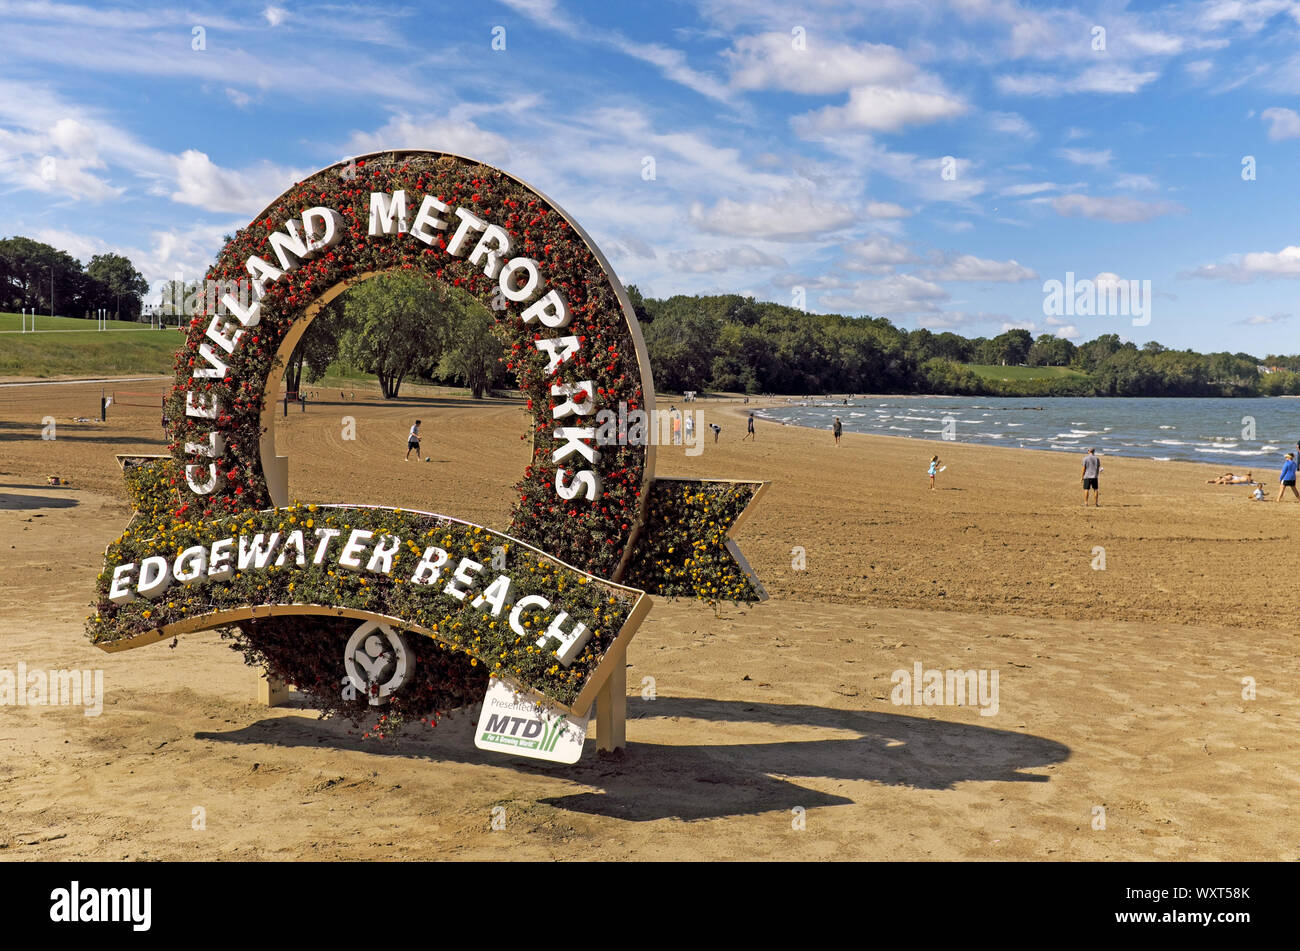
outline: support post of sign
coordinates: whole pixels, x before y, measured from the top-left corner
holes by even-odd
[[[262,706],[273,707],[286,705],[290,698],[291,692],[287,683],[275,677],[266,670],[259,670],[257,685],[257,703]]]
[[[597,694],[596,707],[597,750],[610,752],[626,747],[626,718],[627,696],[626,654],[625,650],[620,652],[613,665],[614,669]]]

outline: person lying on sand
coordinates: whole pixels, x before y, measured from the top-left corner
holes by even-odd
[[[1215,480],[1207,480],[1207,484],[1242,485],[1240,484],[1251,485],[1257,484],[1253,477],[1253,473],[1249,472],[1243,476],[1237,476],[1229,472]]]

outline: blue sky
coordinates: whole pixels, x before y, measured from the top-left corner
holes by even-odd
[[[1103,333],[1201,350],[1295,353],[1300,271],[1300,1],[1262,0],[1062,5],[993,0],[590,2],[535,0],[348,5],[295,3],[75,4],[0,1],[0,235],[33,235],[83,258],[107,249],[127,253],[151,281],[201,276],[222,242],[298,178],[350,155],[394,147],[445,149],[489,161],[529,181],[577,217],[624,279],[650,296],[730,292],[789,304],[800,287],[809,310],[885,316],[901,326],[993,335],[1013,325],[1081,340]],[[1151,318],[1046,316],[1043,283],[1067,274],[1152,282]]]

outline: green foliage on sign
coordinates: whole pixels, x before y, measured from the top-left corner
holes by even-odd
[[[637,595],[580,574],[551,558],[486,529],[429,515],[393,509],[296,505],[217,519],[149,520],[149,514],[108,548],[105,569],[98,578],[96,612],[86,622],[91,641],[103,645],[217,612],[259,605],[315,606],[323,614],[334,608],[349,608],[400,620],[492,672],[505,675],[564,705],[572,703],[629,616]],[[227,580],[202,579],[189,585],[174,583],[156,600],[137,599],[119,606],[108,598],[114,567],[155,555],[174,560],[186,549],[234,536],[236,545],[279,532],[280,542],[266,568],[237,571]],[[388,572],[351,571],[337,564],[338,548],[354,528],[396,537],[403,542]],[[562,610],[570,613],[565,629],[582,619],[593,633],[589,642],[567,668],[557,661],[553,639],[540,648],[535,642]],[[153,465],[132,471],[135,498],[164,506],[169,492],[167,466]],[[472,604],[474,598],[499,572],[491,565],[495,556],[513,583],[505,609],[498,614]],[[445,591],[444,585],[463,557],[484,566],[471,595],[459,600]],[[412,573],[429,546],[439,546],[449,557],[434,584],[412,583]],[[541,595],[551,604],[520,615],[522,634],[509,622],[510,609],[527,595]],[[338,529],[332,556],[313,564],[316,529]],[[302,531],[307,542],[305,566],[296,565],[296,550],[284,544],[293,531]],[[285,552],[284,564],[275,565],[276,552]]]
[[[713,605],[721,601],[750,604],[762,599],[749,574],[741,568],[727,547],[727,535],[733,523],[751,502],[759,484],[676,480],[656,480],[651,490],[646,529],[639,539],[623,582],[668,597],[696,598]]]

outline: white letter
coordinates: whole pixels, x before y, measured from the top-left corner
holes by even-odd
[[[594,502],[601,492],[602,484],[600,476],[592,470],[583,470],[577,473],[572,483],[566,485],[564,481],[567,470],[557,467],[555,483],[556,490],[560,497],[567,500],[571,500],[581,495]]]
[[[302,237],[300,236],[298,222],[289,220],[285,225],[285,232],[274,232],[269,235],[269,241],[283,270],[287,272],[294,270],[300,265],[301,261],[309,259],[311,255]]]
[[[567,326],[572,318],[567,306],[557,290],[552,289],[540,299],[531,305],[522,313],[522,321],[527,324],[539,319],[543,325],[552,328],[561,328]]]
[[[386,534],[381,536],[376,544],[366,568],[368,572],[388,574],[392,571],[393,556],[397,553],[401,545],[401,540],[392,534]],[[391,540],[391,547],[385,547],[385,540]],[[376,567],[382,562],[382,570]]]
[[[550,339],[540,339],[533,341],[538,350],[545,351],[548,355],[548,361],[547,374],[553,373],[559,364],[571,358],[581,347],[577,336],[565,336],[560,338]]]
[[[185,466],[185,476],[188,487],[197,495],[206,495],[214,491],[218,482],[219,474],[215,462],[207,465],[208,479],[205,483],[195,483],[196,471],[201,471],[204,467],[200,465],[190,464]]]
[[[507,300],[514,302],[522,302],[531,298],[536,292],[540,283],[540,271],[536,261],[527,257],[516,257],[507,263],[498,278],[500,290]],[[522,284],[517,283],[517,273],[520,269],[527,272]]]
[[[369,235],[386,234],[390,235],[408,232],[406,204],[406,194],[404,190],[398,190],[392,193],[391,201],[383,192],[371,192],[370,198]]]
[[[256,255],[252,255],[247,259],[245,267],[252,280],[251,287],[255,297],[259,302],[265,295],[265,284],[277,281],[284,276],[284,272],[275,267]]]
[[[465,242],[470,228],[481,231],[487,227],[487,222],[462,208],[456,208],[456,215],[462,219],[455,232],[447,248],[448,253],[458,256],[462,254]]]
[[[596,430],[592,427],[563,427],[554,431],[554,438],[567,440],[564,445],[553,451],[552,458],[555,463],[561,462],[577,450],[589,463],[596,463],[601,457],[600,452],[580,440],[585,439],[594,439]]]
[[[307,242],[306,247],[308,253],[314,256],[320,251],[337,244],[342,237],[344,224],[342,215],[333,209],[320,206],[316,206],[303,212],[301,217]],[[313,237],[315,229],[314,224],[318,219],[322,224],[322,235],[318,238]]]
[[[483,565],[463,556],[451,579],[450,578],[444,587],[444,591],[462,602],[469,592],[457,586],[456,581],[471,587],[475,579],[466,572],[471,572],[475,574],[483,569]]]
[[[510,614],[509,621],[511,627],[520,637],[526,637],[530,633],[521,625],[520,618],[523,611],[535,605],[542,611],[549,609],[550,603],[547,598],[537,595],[527,595],[518,601]]]
[[[544,634],[539,637],[535,644],[539,648],[545,646],[549,638],[554,637],[561,641],[555,653],[564,667],[569,667],[582,648],[590,638],[591,633],[582,622],[575,622],[568,634],[562,631],[561,625],[570,616],[562,610]]]
[[[373,537],[373,532],[368,530],[354,529],[351,534],[340,555],[338,562],[341,566],[357,569],[361,569],[361,563],[357,556],[363,552],[369,539]]]
[[[579,382],[575,384],[551,384],[550,391],[552,396],[566,396],[565,401],[554,408],[552,418],[559,419],[575,414],[582,416],[590,415],[594,409],[593,397],[595,389],[593,380]],[[580,402],[574,402],[573,397],[580,393],[585,394]]]
[[[135,567],[135,562],[121,565],[114,569],[109,595],[109,599],[114,603],[121,605],[131,602],[135,596],[128,588],[132,581],[130,575]]]
[[[437,580],[443,566],[448,560],[448,552],[438,547],[432,546],[426,549],[410,580],[412,584],[428,585]]]
[[[234,541],[230,536],[216,541],[212,544],[209,558],[208,577],[213,580],[227,580],[233,575],[233,566],[231,562],[231,551]]]
[[[205,395],[196,391],[188,391],[186,395],[186,415],[199,418],[215,419],[220,414],[220,405],[215,395]]]
[[[447,220],[438,216],[435,212],[447,212],[450,208],[432,195],[425,195],[409,233],[425,243],[432,245],[437,236],[429,230],[430,226],[439,230],[446,230],[450,224]]]
[[[174,562],[172,573],[175,580],[187,586],[204,577],[207,567],[207,557],[208,551],[205,546],[193,546],[187,548],[178,555]]]
[[[160,597],[171,582],[170,567],[166,558],[155,556],[148,556],[141,562],[139,582],[137,586],[137,591],[141,596],[152,599]]]
[[[503,256],[509,253],[511,246],[509,235],[504,229],[494,224],[489,223],[469,257],[470,263],[477,265],[481,263],[484,275],[493,279],[497,278],[503,265]]]

